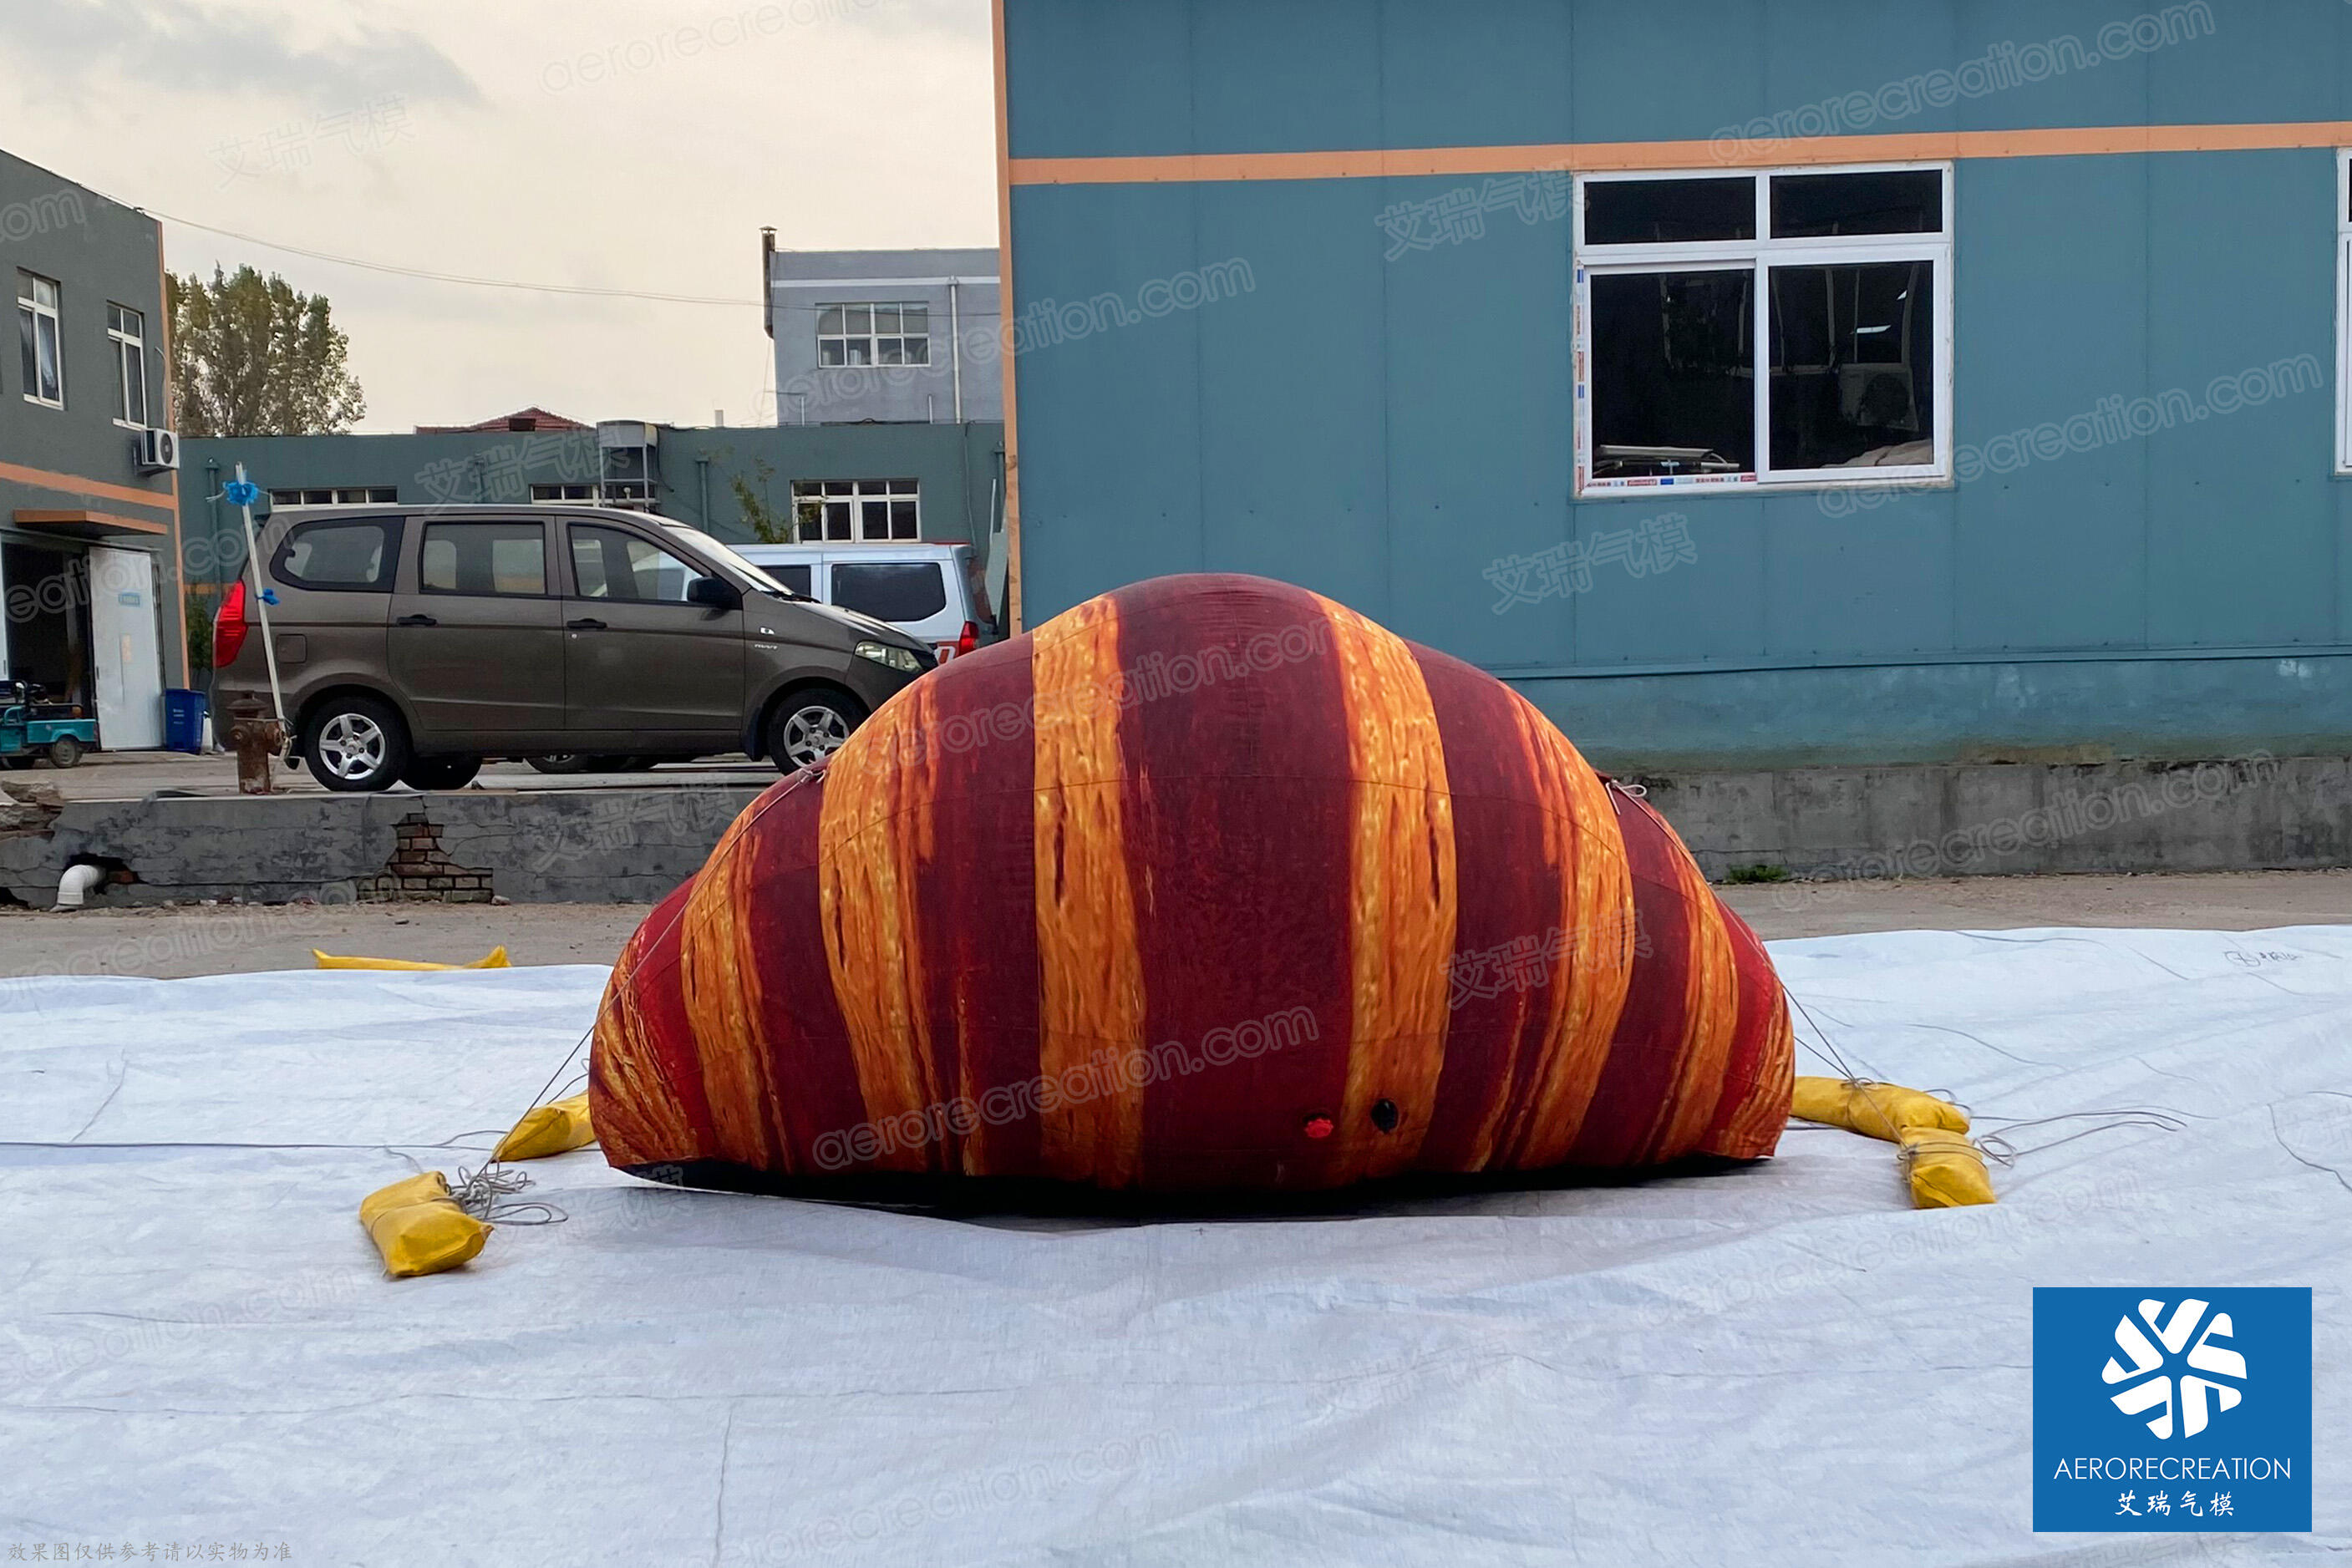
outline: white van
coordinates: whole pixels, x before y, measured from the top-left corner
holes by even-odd
[[[838,543],[737,546],[737,553],[793,592],[887,622],[931,646],[940,663],[977,648],[992,618],[981,566],[972,545],[960,543]]]

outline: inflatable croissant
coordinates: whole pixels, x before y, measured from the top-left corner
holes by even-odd
[[[1700,1155],[1743,1161],[1771,1154],[1791,1108],[1792,1040],[1785,996],[1753,932],[1718,903],[1680,841],[1643,799],[1601,778],[1530,705],[1505,685],[1307,591],[1248,577],[1164,577],[1094,599],[1024,636],[953,661],[887,703],[829,762],[782,781],[741,814],[696,878],[654,912],[620,956],[594,1031],[592,1118],[614,1166],[685,1185],[821,1196],[938,1196],[969,1183],[1051,1183],[1138,1194],[1318,1191],[1377,1178],[1649,1168]]]

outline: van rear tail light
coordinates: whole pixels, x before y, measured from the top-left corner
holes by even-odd
[[[963,623],[959,640],[955,645],[958,655],[968,654],[975,651],[978,644],[979,628],[975,622],[968,621]]]
[[[247,588],[241,579],[229,585],[216,610],[213,629],[213,662],[215,669],[226,669],[236,659],[247,639],[248,628],[245,617]]]

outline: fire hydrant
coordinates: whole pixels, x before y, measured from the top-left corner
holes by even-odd
[[[237,781],[240,794],[265,795],[274,792],[272,761],[282,752],[285,743],[284,727],[277,718],[261,714],[257,707],[234,713],[229,739],[237,758]]]

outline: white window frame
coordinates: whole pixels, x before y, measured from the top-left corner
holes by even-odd
[[[1951,162],[1927,162],[1616,172],[1578,175],[1574,194],[1574,323],[1575,493],[1580,499],[1639,498],[1663,489],[1817,490],[1950,484],[1953,473],[1955,179]],[[1899,466],[1780,470],[1772,468],[1769,393],[1770,271],[1777,267],[1861,265],[1927,261],[1934,265],[1934,463]],[[1750,270],[1756,280],[1752,298],[1754,469],[1737,475],[1656,476],[1618,479],[1592,478],[1594,423],[1591,352],[1591,279],[1598,275]],[[1778,177],[1931,171],[1941,173],[1943,229],[1938,233],[1770,239],[1771,180]],[[1588,246],[1585,235],[1585,193],[1591,183],[1719,179],[1754,178],[1757,239]]]
[[[107,333],[115,357],[118,384],[118,404],[113,422],[122,428],[139,432],[150,428],[149,414],[151,405],[144,358],[144,313],[110,300]],[[130,405],[132,368],[136,368],[140,402],[135,418]],[[138,324],[135,331],[115,325],[118,317]]]
[[[806,544],[914,543],[923,541],[920,483],[917,479],[797,481],[793,486],[794,532],[799,535],[802,506],[813,503],[822,508],[828,504],[846,504],[850,509],[852,533],[847,538],[835,538],[828,533],[817,538],[798,538],[796,542]],[[898,502],[912,502],[915,512],[915,534],[909,538],[898,538],[887,531],[889,507]],[[884,506],[885,531],[878,535],[866,533],[866,503],[877,502]],[[837,493],[845,486],[847,493]]]
[[[566,505],[586,507],[601,507],[604,505],[602,485],[594,481],[572,481],[530,485],[530,502],[534,505]],[[585,495],[545,494],[541,492],[562,492],[573,490],[583,491]]]
[[[274,489],[269,492],[273,507],[293,507],[314,508],[331,507],[358,507],[397,504],[396,486],[302,486]],[[323,494],[329,499],[313,501],[305,497]]]
[[[2338,223],[2337,251],[2338,267],[2338,434],[2337,474],[2352,477],[2352,149],[2339,150],[2337,172],[2333,193]]]
[[[61,410],[66,407],[67,383],[61,317],[62,286],[58,281],[20,267],[17,306],[20,316],[30,316],[34,323],[36,364],[42,323],[47,322],[58,380],[58,396],[53,400],[38,394],[37,374],[28,382],[23,395],[26,401],[43,407]],[[51,300],[44,304],[39,298],[39,287],[45,284],[51,292]],[[33,287],[30,295],[26,292],[27,283]]]
[[[930,367],[929,303],[926,300],[823,302],[816,307],[818,367],[822,369],[901,368],[927,369]],[[925,313],[926,329],[922,334],[882,330],[871,313],[881,310],[898,311],[902,329],[904,311],[919,310]],[[825,329],[827,315],[835,311],[863,310],[868,312],[868,329],[863,333],[849,331],[845,319],[844,329],[835,333]],[[885,365],[877,345],[883,339],[898,340],[902,345],[900,360]],[[906,358],[903,344],[917,340],[923,344],[923,357],[919,361]],[[842,345],[842,359],[837,362],[825,360],[827,344]],[[848,358],[850,345],[861,345],[866,357],[862,362]]]

